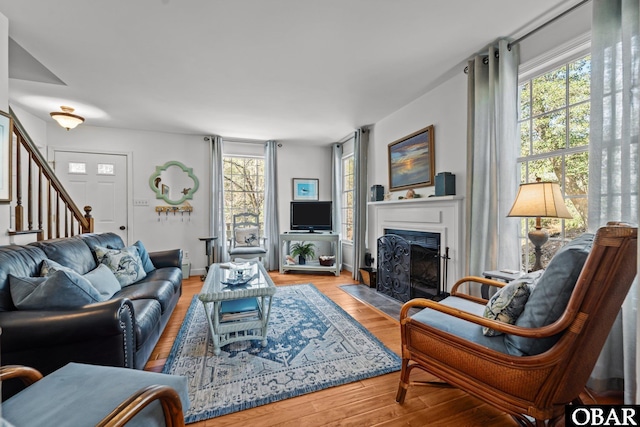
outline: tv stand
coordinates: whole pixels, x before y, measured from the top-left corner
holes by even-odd
[[[290,232],[279,235],[280,265],[279,272],[283,273],[290,270],[295,271],[326,271],[333,272],[335,276],[339,276],[341,271],[342,249],[339,233],[301,232]],[[335,256],[335,263],[331,266],[324,266],[319,264],[319,261],[315,260],[313,261],[307,260],[306,264],[288,264],[286,257],[290,252],[289,248],[292,241],[326,241],[331,242],[332,251]]]

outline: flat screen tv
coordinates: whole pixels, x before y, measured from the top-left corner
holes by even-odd
[[[311,232],[332,230],[332,201],[292,201],[290,211],[290,229],[297,231],[307,231]]]

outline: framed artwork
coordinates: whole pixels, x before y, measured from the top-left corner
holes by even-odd
[[[435,184],[434,177],[435,162],[434,141],[434,126],[430,125],[388,145],[388,153],[389,185],[390,191],[394,191],[419,187],[431,186]]]
[[[293,200],[318,200],[318,193],[319,180],[317,179],[297,178],[293,178]]]
[[[10,117],[10,115],[0,110],[0,202],[10,202],[12,194],[11,190],[12,178],[11,168],[12,166],[11,158],[12,152],[12,138],[13,134],[12,129],[13,123]]]

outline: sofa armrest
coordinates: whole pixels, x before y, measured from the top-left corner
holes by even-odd
[[[175,249],[171,250],[159,251],[149,253],[149,257],[156,268],[173,267],[182,268],[182,263],[183,253],[182,249]]]
[[[86,305],[75,310],[54,311],[18,310],[7,312],[0,312],[0,326],[2,330],[2,352],[12,352],[51,346],[56,346],[88,340],[94,340],[98,337],[108,337],[126,334],[133,337],[133,307],[130,301],[126,299],[115,299],[104,302]]]

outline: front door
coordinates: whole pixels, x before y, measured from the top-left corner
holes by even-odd
[[[114,154],[94,153],[54,150],[54,168],[56,175],[75,203],[82,211],[84,206],[88,205],[92,207],[91,214],[94,218],[94,231],[98,233],[105,232],[113,232],[119,234],[127,244],[127,211],[128,207],[127,182],[127,156],[123,154]]]

